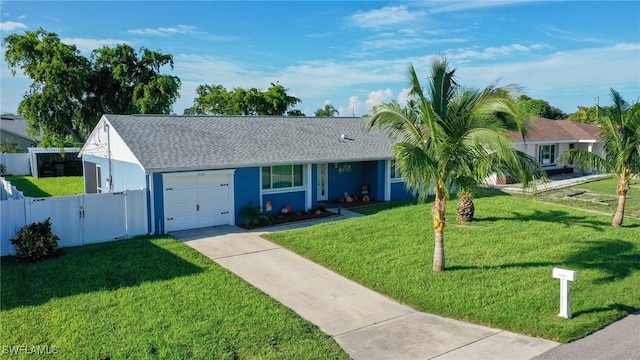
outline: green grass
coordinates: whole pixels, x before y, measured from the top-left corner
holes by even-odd
[[[419,310],[444,316],[543,338],[564,342],[580,338],[640,308],[640,220],[625,219],[624,227],[616,229],[610,226],[611,217],[562,206],[541,203],[529,197],[514,197],[495,192],[483,193],[475,200],[477,220],[466,225],[457,224],[455,217],[455,199],[448,203],[447,214],[448,224],[445,230],[446,272],[438,273],[432,272],[433,246],[433,231],[431,226],[430,203],[397,207],[393,203],[372,208],[369,216],[301,229],[269,234],[265,237],[366,286]],[[572,284],[571,306],[574,318],[570,320],[559,317],[559,281],[551,277],[554,266],[577,271],[577,281]]]
[[[70,359],[238,359],[345,359],[349,358],[331,338],[285,307],[182,243],[170,238],[138,238],[63,250],[61,256],[38,263],[24,263],[10,257],[2,258],[0,346],[45,346],[56,351],[59,358]],[[22,351],[22,358],[31,358]]]
[[[615,214],[617,206],[618,198],[616,194],[617,184],[617,179],[612,178],[610,179],[596,181],[539,194],[536,198],[541,201],[570,206],[611,215]],[[631,180],[629,190],[627,194],[628,199],[625,206],[625,217],[632,217],[640,220],[640,180]]]
[[[82,176],[64,177],[55,177],[35,178],[31,176],[7,176],[6,179],[8,181],[26,196],[35,198],[44,197],[65,196],[83,194],[84,192],[84,184]]]

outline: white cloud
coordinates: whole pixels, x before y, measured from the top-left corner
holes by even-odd
[[[126,32],[136,35],[153,36],[167,36],[177,34],[202,34],[197,32],[195,26],[183,25],[178,25],[175,27],[163,27],[155,28],[131,29]]]
[[[174,108],[179,112],[192,105],[196,87],[202,84],[221,84],[228,89],[235,87],[266,89],[271,82],[278,81],[304,101],[296,107],[309,114],[322,107],[327,99],[339,110],[341,116],[351,116],[354,108],[357,116],[365,114],[371,105],[389,101],[395,97],[401,104],[406,102],[407,94],[406,68],[409,63],[413,63],[422,82],[428,74],[429,66],[434,54],[410,57],[357,61],[318,60],[302,62],[278,69],[257,66],[248,60],[214,56],[176,54],[175,59],[175,70],[166,72],[179,76],[182,81],[181,96]],[[463,50],[451,51],[455,56],[447,56],[451,66],[458,69],[456,73],[461,84],[483,88],[501,77],[500,84],[516,83],[522,85],[530,96],[544,99],[567,112],[575,110],[575,106],[592,102],[594,96],[607,97],[608,87],[630,88],[633,92],[625,97],[636,99],[640,94],[638,82],[640,71],[638,67],[640,44],[619,44],[611,47],[549,53],[550,46],[514,44],[502,47],[489,48],[465,54]]]
[[[355,116],[359,116],[363,115],[364,104],[359,100],[358,96],[350,96],[348,102],[348,106],[341,106],[338,108],[339,114],[338,116],[344,116],[348,117]]]
[[[414,98],[410,93],[411,89],[412,88],[403,88],[400,92],[397,97],[397,102],[402,106],[406,105],[408,101]]]
[[[590,105],[596,96],[606,97],[609,87],[629,89],[630,93],[627,97],[635,100],[640,94],[640,66],[638,68],[640,44],[630,44],[626,43],[607,47],[592,48],[561,52],[556,52],[537,60],[526,59],[519,61],[514,60],[475,66],[468,64],[459,68],[457,74],[463,83],[478,86],[485,86],[497,79],[501,78],[501,84],[517,83],[525,87],[525,91],[532,97],[544,99],[567,112],[574,112],[577,105]]]
[[[408,10],[406,6],[402,5],[403,6],[390,6],[379,9],[358,12],[351,16],[350,19],[355,26],[366,28],[373,28],[392,25],[396,25],[411,22],[423,16],[422,12],[416,11],[412,12]]]
[[[1,22],[0,25],[0,31],[11,32],[9,31],[14,31],[20,29],[26,29],[28,28],[24,23],[11,21],[7,21],[5,22]]]
[[[595,43],[609,43],[612,41],[608,38],[607,40],[590,35],[582,34],[570,31],[563,30],[552,26],[550,26],[542,30],[545,34],[551,37],[578,43],[584,43],[588,42]]]
[[[382,90],[382,89],[375,91],[370,92],[368,98],[365,103],[370,108],[377,105],[387,102],[393,97],[393,91],[389,88]]]
[[[429,14],[432,14],[472,10],[480,8],[484,8],[504,6],[515,5],[527,2],[532,2],[538,0],[509,0],[493,1],[461,0],[434,0],[423,3],[429,8]]]
[[[545,48],[538,44],[534,45],[533,47],[529,47],[519,44],[513,44],[509,45],[496,47],[489,47],[479,51],[471,49],[460,49],[450,50],[446,52],[446,55],[449,60],[455,60],[461,62],[465,62],[480,59],[485,60],[490,59],[503,58],[515,54],[520,55],[523,53],[531,52],[532,49],[537,50],[544,50]]]
[[[401,37],[393,36],[395,37],[373,39],[362,41],[361,44],[366,47],[372,49],[380,48],[391,49],[401,49],[405,50],[409,48],[418,48],[430,45],[435,45],[451,43],[462,43],[468,40],[461,38],[446,38],[438,39],[414,37]]]

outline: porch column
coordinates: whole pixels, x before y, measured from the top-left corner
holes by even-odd
[[[391,176],[390,172],[391,170],[391,160],[385,160],[384,179],[384,200],[386,201],[390,201],[391,199]]]
[[[306,172],[305,177],[306,175],[306,181],[305,204],[305,210],[312,208],[312,201],[313,189],[316,183],[313,178],[312,173],[312,169],[313,165],[311,164],[306,164],[305,166]]]

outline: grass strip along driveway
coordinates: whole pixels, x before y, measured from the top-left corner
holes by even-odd
[[[269,239],[368,287],[421,311],[562,342],[578,339],[640,308],[640,220],[626,219],[622,228],[612,228],[611,217],[568,207],[538,202],[531,197],[511,196],[496,192],[489,192],[475,199],[476,220],[465,225],[457,224],[455,216],[455,199],[448,208],[448,224],[445,231],[446,272],[436,273],[431,270],[434,242],[430,218],[430,203],[405,206],[383,210],[398,204],[385,204],[367,209],[369,216],[306,228],[264,235]],[[577,271],[577,280],[571,284],[571,304],[574,319],[559,318],[559,281],[551,277],[554,266]]]
[[[27,352],[47,351],[65,359],[239,359],[349,359],[334,341],[310,323],[179,241],[167,238],[152,239],[138,238],[62,250],[61,256],[38,263],[24,263],[10,257],[1,258],[1,325],[0,344],[7,355],[12,347],[27,346],[15,357],[32,358]]]

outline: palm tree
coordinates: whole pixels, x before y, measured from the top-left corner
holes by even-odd
[[[339,112],[338,110],[333,107],[333,105],[329,104],[325,104],[323,108],[316,110],[315,113],[314,113],[316,117],[332,117],[336,116]]]
[[[617,91],[611,88],[612,105],[606,115],[597,117],[594,122],[600,129],[600,138],[604,156],[600,156],[595,153],[576,148],[563,152],[559,159],[560,163],[575,164],[579,167],[610,172],[618,179],[617,191],[618,201],[617,209],[612,222],[612,226],[619,227],[623,224],[626,199],[630,180],[639,173],[640,167],[640,102],[630,104],[622,98]]]
[[[426,93],[425,93],[411,64],[408,71],[413,99],[410,106],[402,108],[396,101],[374,107],[367,125],[368,129],[375,128],[386,130],[395,143],[393,153],[397,167],[406,179],[406,186],[422,200],[426,200],[431,189],[436,196],[431,209],[435,239],[433,271],[445,271],[444,230],[446,223],[446,202],[452,188],[467,189],[484,180],[491,171],[502,172],[506,169],[527,183],[532,179],[536,163],[532,157],[517,153],[507,133],[514,128],[525,134],[524,122],[525,118],[521,116],[516,103],[510,95],[510,89],[497,87],[496,82],[481,90],[461,87],[454,80],[455,69],[450,70],[445,59],[437,58],[432,62],[431,74]]]

